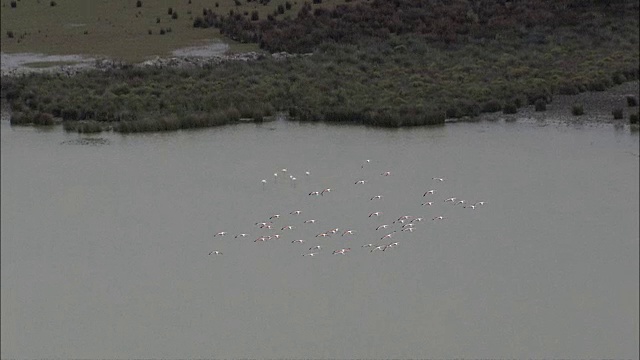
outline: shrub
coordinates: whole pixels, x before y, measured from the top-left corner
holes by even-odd
[[[508,103],[504,105],[503,109],[503,113],[506,114],[516,114],[517,112],[517,108],[515,104],[513,103]]]
[[[14,34],[13,31],[7,31],[7,37],[10,38],[14,38]]]
[[[159,17],[157,18],[156,19],[156,23],[160,23],[160,21],[161,21]]]
[[[260,20],[259,19],[259,15],[258,11],[252,11],[251,16],[251,20],[254,21]]]
[[[638,102],[636,97],[631,95],[626,97],[628,107],[634,107],[638,105]]]
[[[574,104],[571,111],[574,116],[579,116],[584,114],[584,110],[582,105],[578,104]]]
[[[216,9],[217,8],[219,7],[219,3],[217,1],[215,4]]]
[[[136,7],[140,8],[142,5],[142,1],[138,0],[136,3]]]
[[[178,14],[177,12],[173,12],[172,16],[170,17],[175,20],[176,19],[178,19]]]
[[[16,8],[17,6],[17,2],[15,1],[11,1],[10,4],[11,8]]]
[[[543,99],[537,99],[534,104],[535,106],[535,111],[539,112],[544,111],[546,111],[546,106],[547,104],[545,100]]]
[[[313,4],[321,4],[322,2],[322,0],[313,0]]]
[[[164,28],[161,28],[159,32],[160,35],[164,35],[166,32]]]
[[[286,0],[285,5],[286,10],[290,10],[292,6],[292,5],[288,0],[287,2]]]
[[[238,0],[234,0],[235,5],[237,6],[241,6],[241,2]]]
[[[152,35],[152,31],[150,28],[148,31],[149,36],[150,35]]]
[[[168,15],[172,15],[173,11],[172,7],[169,7],[167,13],[168,11]]]
[[[285,10],[284,6],[281,4],[277,6],[277,12],[280,14],[284,14]]]
[[[195,28],[206,28],[208,27],[208,23],[201,17],[197,17],[194,19],[193,26]]]
[[[630,124],[637,124],[639,119],[639,115],[638,113],[634,113],[629,115],[629,120]]]
[[[51,1],[50,4],[51,7],[55,7],[57,5],[56,1]]]
[[[623,117],[623,109],[621,108],[617,108],[612,111],[612,116],[613,114],[614,119],[622,119]]]
[[[27,113],[15,111],[11,114],[10,123],[12,125],[20,125],[32,123],[32,119]]]

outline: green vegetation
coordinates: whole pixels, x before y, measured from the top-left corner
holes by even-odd
[[[249,118],[259,121],[280,111],[299,121],[327,121],[391,127],[442,124],[445,118],[475,117],[484,112],[515,113],[520,106],[535,105],[536,111],[544,111],[555,95],[604,90],[622,81],[638,79],[639,58],[638,41],[638,1],[601,2],[534,0],[478,5],[474,2],[457,0],[448,5],[425,5],[417,0],[353,2],[337,4],[326,0],[319,4],[267,1],[249,12],[243,2],[237,6],[230,0],[214,9],[193,6],[195,18],[188,21],[189,31],[207,33],[217,31],[248,46],[258,45],[268,52],[312,53],[312,56],[299,56],[278,60],[267,55],[254,62],[229,61],[201,68],[144,68],[128,65],[102,71],[88,71],[69,77],[58,74],[41,74],[2,79],[2,92],[17,115],[16,123],[43,113],[62,118],[68,131],[98,131],[108,129],[124,132],[171,130],[226,124]],[[141,5],[149,21],[144,26],[144,39],[173,38],[185,31],[184,19],[190,10],[176,7],[148,9],[148,0]],[[155,25],[156,18],[172,25],[177,31]],[[157,30],[162,36],[147,36],[149,30]],[[171,16],[179,12],[181,16],[172,21]],[[284,15],[279,8],[284,3]]]
[[[633,113],[629,115],[629,120],[630,124],[638,124],[639,116],[639,114],[637,113]]]
[[[634,96],[626,96],[627,104],[629,107],[633,107],[638,106],[638,102],[636,97]]]

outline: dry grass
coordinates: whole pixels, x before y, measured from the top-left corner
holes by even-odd
[[[284,4],[286,0],[273,0],[266,6],[254,1],[248,3],[242,0],[242,6],[236,6],[233,0],[218,0],[219,7],[215,7],[216,0],[192,0],[190,5],[188,0],[142,0],[142,7],[136,8],[136,0],[60,0],[53,8],[48,0],[39,0],[19,1],[16,8],[10,8],[10,0],[1,0],[0,30],[2,51],[8,53],[32,52],[56,55],[77,54],[109,57],[126,61],[139,61],[155,56],[168,56],[172,50],[184,47],[201,45],[212,40],[223,39],[216,28],[205,29],[193,28],[193,18],[202,15],[203,8],[210,8],[219,14],[228,14],[230,10],[243,13],[257,11],[262,20],[274,12],[278,5]],[[236,44],[225,38],[232,52],[258,50],[256,45]],[[288,16],[295,17],[304,0],[289,0],[293,7],[277,18]],[[331,7],[345,2],[342,0],[324,0],[322,4],[313,6]],[[179,15],[177,19],[172,19],[167,10],[170,6]],[[169,27],[172,31],[160,36],[160,29]],[[10,38],[6,35],[8,30],[14,32],[14,38]],[[152,36],[147,32],[152,29]],[[160,23],[156,22],[159,17]]]

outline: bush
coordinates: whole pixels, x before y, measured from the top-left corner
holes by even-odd
[[[284,14],[285,10],[284,6],[281,4],[277,6],[277,12],[280,14]]]
[[[219,3],[217,1],[215,4],[216,9],[217,8],[219,7]]]
[[[159,17],[157,18],[156,19],[156,23],[160,23],[160,21],[161,21]]]
[[[252,11],[251,16],[251,20],[254,21],[258,21],[259,19],[259,15],[258,11]]]
[[[508,103],[504,105],[503,109],[503,113],[506,114],[516,114],[517,112],[517,108],[515,104],[513,103]]]
[[[166,32],[164,28],[161,28],[159,32],[160,35],[164,35]]]
[[[17,2],[15,1],[11,1],[10,4],[11,8],[16,8],[17,6]]]
[[[292,4],[288,1],[286,1],[285,6],[286,10],[290,10],[292,6]]]
[[[622,119],[623,117],[623,109],[621,108],[617,108],[612,111],[612,116],[613,114],[614,119]]]
[[[172,15],[173,11],[172,7],[169,7],[167,13],[169,14],[167,15]]]
[[[638,105],[638,102],[636,97],[631,95],[626,97],[628,107],[634,107]]]
[[[582,105],[578,104],[576,104],[572,106],[572,110],[571,111],[574,116],[579,116],[584,114],[584,110]]]
[[[630,124],[638,124],[639,116],[639,114],[638,113],[634,113],[629,115],[629,120]]]
[[[539,112],[544,111],[546,111],[546,106],[547,104],[545,100],[540,98],[541,99],[537,99],[534,104],[535,106],[535,111]]]
[[[178,19],[178,14],[177,12],[173,12],[172,16],[170,17],[175,20],[176,19]]]
[[[152,31],[150,28],[148,31],[149,36],[150,35],[152,35]]]
[[[15,111],[11,114],[10,123],[12,125],[20,125],[32,123],[32,118],[27,113]]]
[[[136,3],[136,7],[140,8],[142,5],[142,1],[138,0]]]
[[[313,4],[321,4],[322,2],[322,0],[313,0]]]
[[[241,2],[238,0],[234,0],[235,5],[237,6],[241,6]]]
[[[14,38],[14,34],[13,31],[7,31],[7,37],[10,38]]]
[[[55,7],[57,5],[56,1],[51,1],[50,4],[51,7]]]

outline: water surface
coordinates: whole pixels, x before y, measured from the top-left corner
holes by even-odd
[[[290,358],[638,358],[639,135],[611,127],[489,122],[396,130],[281,122],[250,124],[175,133],[139,135],[101,134],[93,140],[60,131],[11,126],[3,119],[1,130],[1,358],[229,358],[233,357]],[[423,217],[412,232],[401,232],[397,219],[403,215]],[[487,203],[472,209],[443,201],[450,197]],[[373,252],[361,245],[398,243],[397,248]],[[254,226],[275,214],[274,231]],[[323,247],[315,257],[303,256],[315,244]],[[281,238],[254,243],[258,236],[280,234]],[[324,239],[315,236],[335,227],[341,231]],[[332,188],[323,196],[308,196],[308,192]],[[351,247],[346,255],[332,255],[333,250]],[[345,229],[356,230],[353,236],[340,236]],[[391,225],[387,231],[374,229],[382,223]],[[379,239],[393,230],[399,231],[389,239]],[[367,216],[381,210],[381,217]],[[218,249],[223,255],[207,255]],[[432,188],[437,193],[423,197]]]

